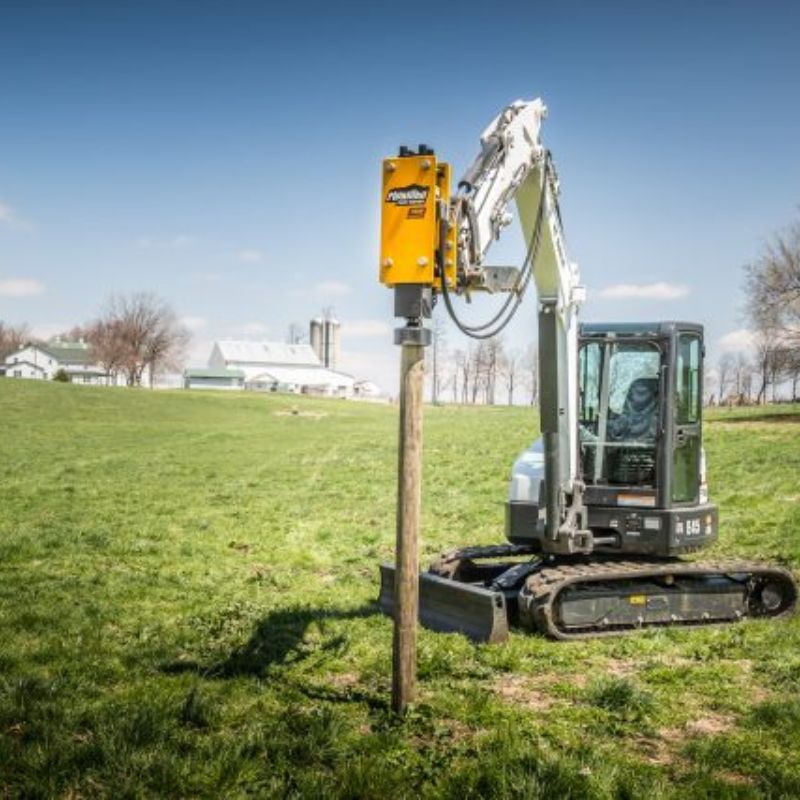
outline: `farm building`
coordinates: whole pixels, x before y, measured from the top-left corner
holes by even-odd
[[[352,376],[325,367],[310,345],[260,341],[221,340],[214,343],[208,364],[208,371],[220,374],[214,380],[222,381],[228,385],[212,385],[209,381],[204,388],[243,388],[255,391],[285,392],[345,397],[353,396],[355,380]],[[203,370],[186,370],[186,385],[190,388],[199,388],[197,377],[190,378]],[[242,386],[231,385],[235,378],[232,372],[241,373],[244,381]]]
[[[188,389],[208,389],[239,390],[244,388],[244,371],[236,369],[229,369],[195,368],[186,370],[184,374],[184,387]]]
[[[353,393],[355,398],[367,400],[386,400],[379,386],[373,382],[368,380],[358,380],[354,385]]]
[[[110,379],[108,372],[94,361],[90,346],[82,341],[66,341],[57,339],[45,344],[28,344],[19,350],[8,355],[5,360],[5,376],[11,378],[50,380],[60,370],[64,371],[72,383],[95,384],[107,384]]]

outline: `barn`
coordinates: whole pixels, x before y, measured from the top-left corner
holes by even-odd
[[[353,397],[355,380],[351,375],[324,367],[311,345],[263,341],[219,340],[214,343],[208,363],[208,371],[224,375],[233,373],[243,376],[241,387],[233,386],[218,387],[210,385],[206,388],[242,388],[254,391],[283,392],[343,397]],[[197,369],[186,372],[197,373]]]

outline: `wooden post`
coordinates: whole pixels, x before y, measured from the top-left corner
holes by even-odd
[[[418,548],[420,525],[421,495],[424,347],[420,339],[412,339],[401,343],[400,391],[399,396],[400,407],[396,555],[396,567],[394,593],[395,616],[394,620],[392,709],[399,714],[404,713],[409,703],[414,702],[416,691],[416,633],[419,601]]]

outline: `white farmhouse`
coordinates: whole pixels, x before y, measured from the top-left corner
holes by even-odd
[[[82,341],[71,341],[56,340],[43,344],[30,343],[19,350],[8,355],[5,360],[5,374],[7,378],[51,380],[59,370],[63,370],[71,382],[86,384],[106,384],[109,380],[109,375],[92,357],[90,345]]]
[[[236,388],[237,378],[242,375],[244,389],[260,391],[275,391],[345,397],[352,397],[355,381],[353,377],[337,371],[325,368],[310,345],[260,341],[221,340],[214,343],[208,364],[209,371],[213,372],[214,380],[205,384],[210,388],[223,388],[212,384],[228,377],[226,388]],[[200,370],[187,370],[187,385],[197,386],[203,383]]]
[[[387,398],[383,395],[382,391],[378,385],[369,380],[359,380],[355,382],[353,390],[355,398],[359,399],[377,401],[386,401]]]

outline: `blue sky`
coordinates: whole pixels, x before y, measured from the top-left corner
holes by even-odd
[[[397,355],[391,343],[391,295],[377,283],[380,160],[402,143],[428,142],[460,172],[476,153],[478,134],[502,106],[515,99],[542,96],[551,111],[543,134],[561,175],[562,205],[570,256],[580,264],[589,293],[585,319],[688,318],[706,323],[710,357],[743,340],[741,265],[753,257],[766,237],[796,216],[800,195],[800,10],[792,3],[536,3],[408,5],[294,3],[272,12],[268,4],[192,2],[0,2],[0,317],[47,334],[93,317],[112,291],[152,290],[169,299],[194,330],[192,363],[202,364],[215,337],[284,338],[289,322],[304,322],[331,305],[343,322],[345,367],[394,390]],[[507,336],[509,345],[524,349],[535,329],[534,303],[528,300]],[[497,251],[500,261],[521,260],[523,247],[516,231]],[[465,347],[466,341],[451,330],[449,347]]]

